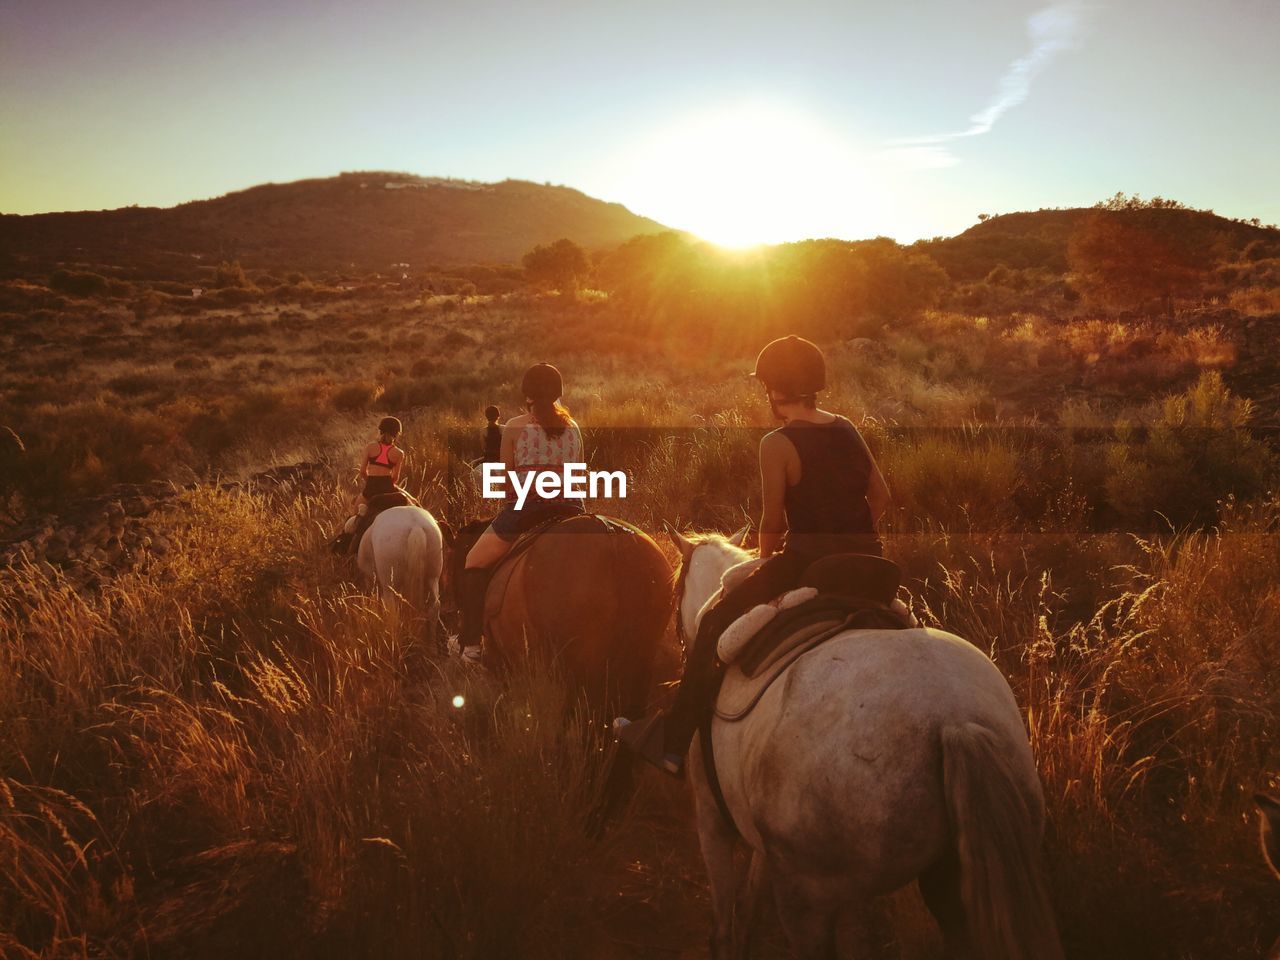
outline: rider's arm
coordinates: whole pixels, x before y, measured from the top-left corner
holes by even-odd
[[[781,433],[773,432],[763,437],[760,447],[760,459],[763,507],[759,530],[759,550],[761,558],[770,556],[778,551],[787,528],[785,513],[785,497],[787,486],[787,461],[792,445]]]
[[[870,467],[868,479],[866,498],[870,511],[872,523],[877,523],[887,509],[891,501],[891,493],[883,475],[860,432],[855,430],[858,440],[862,447]]]
[[[886,481],[879,467],[873,460],[871,464],[872,469],[869,478],[867,500],[873,524],[878,522],[887,509],[891,501],[891,494]]]
[[[399,459],[391,462],[391,477],[393,485],[398,485],[406,455],[402,450]]]

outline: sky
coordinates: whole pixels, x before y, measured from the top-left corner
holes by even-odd
[[[1171,198],[1229,216],[1280,222],[1280,4],[1274,0],[1114,0],[1110,3],[992,0],[874,0],[706,3],[693,0],[412,3],[405,0],[109,0],[1,0],[0,22],[0,213],[172,205],[252,186],[359,170],[388,170],[489,181],[517,178],[572,186],[670,225],[725,243],[887,235],[904,242],[962,231],[984,213],[1091,204],[1118,191]]]

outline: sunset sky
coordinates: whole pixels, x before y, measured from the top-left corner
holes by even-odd
[[[904,241],[963,230],[981,213],[1089,204],[1118,190],[1170,197],[1231,216],[1280,220],[1280,4],[1272,0],[1126,0],[1109,4],[1059,4],[949,0],[693,3],[688,0],[428,3],[374,0],[358,4],[299,0],[5,0],[0,18],[0,212],[16,213],[180,203],[262,183],[376,168],[492,181],[510,177],[567,184],[675,226],[726,242],[888,235]]]

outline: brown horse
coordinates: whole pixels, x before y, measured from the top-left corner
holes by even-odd
[[[674,605],[672,568],[654,541],[641,530],[620,520],[585,514],[555,523],[528,542],[519,542],[497,566],[488,590],[484,631],[486,659],[501,667],[527,654],[550,661],[560,670],[597,720],[608,720],[616,713],[638,717],[646,707],[654,661]],[[480,519],[464,526],[450,542],[451,570],[455,584],[469,549],[489,522]]]

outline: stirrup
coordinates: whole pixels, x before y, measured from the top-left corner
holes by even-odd
[[[658,712],[649,717],[634,723],[623,716],[613,720],[612,731],[619,743],[644,760],[669,775],[679,778],[683,775],[684,759],[681,755],[665,752],[663,740],[664,713]]]

